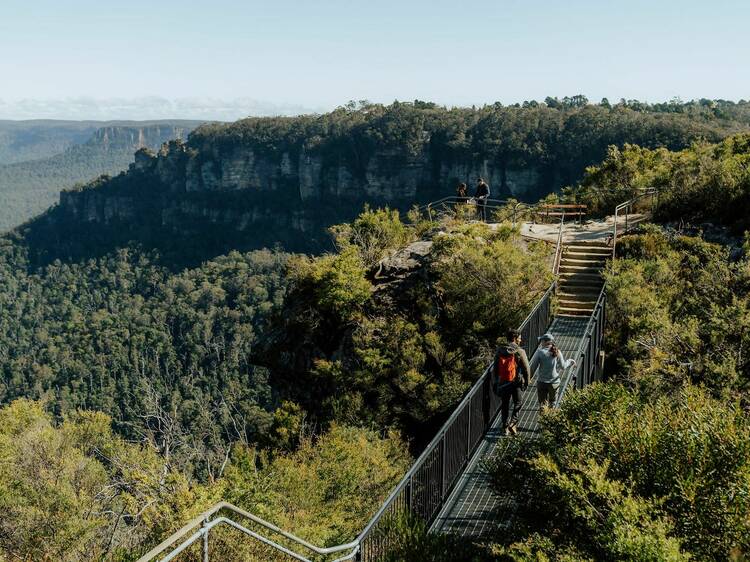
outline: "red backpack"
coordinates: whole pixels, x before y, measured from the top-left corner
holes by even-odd
[[[496,371],[500,382],[505,383],[514,381],[516,377],[516,359],[515,354],[506,355],[502,354],[498,354],[496,361]]]

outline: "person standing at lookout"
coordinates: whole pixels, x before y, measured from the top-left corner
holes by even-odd
[[[563,370],[576,365],[576,361],[572,359],[566,362],[560,349],[556,345],[552,333],[546,333],[539,338],[540,346],[533,355],[530,364],[532,374],[538,365],[537,376],[537,393],[540,412],[543,408],[555,406],[557,398],[557,392],[561,382],[561,378],[558,366]]]
[[[467,187],[465,183],[459,183],[456,191],[457,195],[457,199],[458,203],[465,203],[468,198]]]
[[[501,399],[501,417],[504,435],[515,435],[517,431],[518,417],[521,407],[521,392],[527,388],[531,371],[526,353],[520,346],[522,340],[521,333],[516,330],[510,330],[507,335],[507,342],[498,347],[493,364],[493,390]],[[508,421],[511,398],[513,402],[513,408],[512,415]]]
[[[486,222],[486,206],[490,193],[490,189],[487,183],[480,177],[477,184],[475,195],[477,209],[479,216],[482,221]]]

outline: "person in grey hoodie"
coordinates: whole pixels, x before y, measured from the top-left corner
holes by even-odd
[[[540,410],[546,407],[553,407],[557,399],[557,392],[561,382],[561,374],[558,367],[563,371],[568,368],[576,365],[576,361],[571,359],[566,361],[560,349],[556,345],[552,333],[546,333],[539,338],[540,346],[533,355],[530,362],[530,373],[537,373],[537,393]]]

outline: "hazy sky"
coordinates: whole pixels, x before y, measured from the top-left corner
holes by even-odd
[[[539,0],[450,1],[268,0],[157,0],[0,0],[0,99],[6,113],[19,107],[32,108],[42,100],[58,108],[86,97],[85,103],[148,105],[147,98],[206,100],[215,105],[239,99],[256,100],[262,107],[327,109],[357,98],[383,102],[420,98],[450,105],[481,104],[498,100],[505,103],[581,93],[596,101],[605,96],[613,100],[623,97],[654,101],[706,97],[731,99],[750,98],[750,0],[679,1]]]

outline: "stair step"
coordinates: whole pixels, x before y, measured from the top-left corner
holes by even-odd
[[[574,279],[577,280],[584,280],[597,281],[602,280],[601,273],[597,271],[593,272],[575,270],[573,271],[567,271],[559,274],[562,280],[569,281]]]
[[[561,264],[562,263],[573,265],[591,266],[595,266],[601,269],[605,263],[605,259],[593,259],[586,257],[572,256],[568,255],[564,255],[561,260]]]
[[[581,253],[597,255],[608,256],[612,254],[612,247],[595,247],[572,245],[568,245],[564,247],[567,251]]]
[[[590,248],[608,248],[611,252],[611,246],[608,242],[604,241],[576,241],[568,245],[569,247]]]
[[[561,279],[557,287],[564,292],[570,290],[568,289],[579,291],[588,290],[592,292],[599,292],[604,284],[603,279],[598,283],[593,283],[588,279],[574,279],[571,278],[567,279]]]
[[[590,316],[593,310],[589,310],[573,308],[559,307],[557,311],[558,315],[571,316]]]
[[[558,290],[557,297],[561,300],[575,300],[581,302],[588,302],[595,303],[597,300],[601,291],[601,288],[591,288],[590,290],[584,287],[569,286],[567,291]],[[575,290],[577,289],[585,289],[583,290]]]
[[[596,265],[584,266],[586,265],[567,264],[569,263],[560,263],[559,270],[560,273],[579,273],[584,274],[588,273],[600,275],[602,268]]]
[[[575,259],[582,259],[595,260],[604,262],[612,256],[611,251],[594,252],[588,251],[575,251],[572,250],[563,252],[562,257],[569,257]]]
[[[591,311],[595,308],[596,301],[585,301],[569,300],[559,300],[558,303],[560,308],[568,309],[572,308]]]

